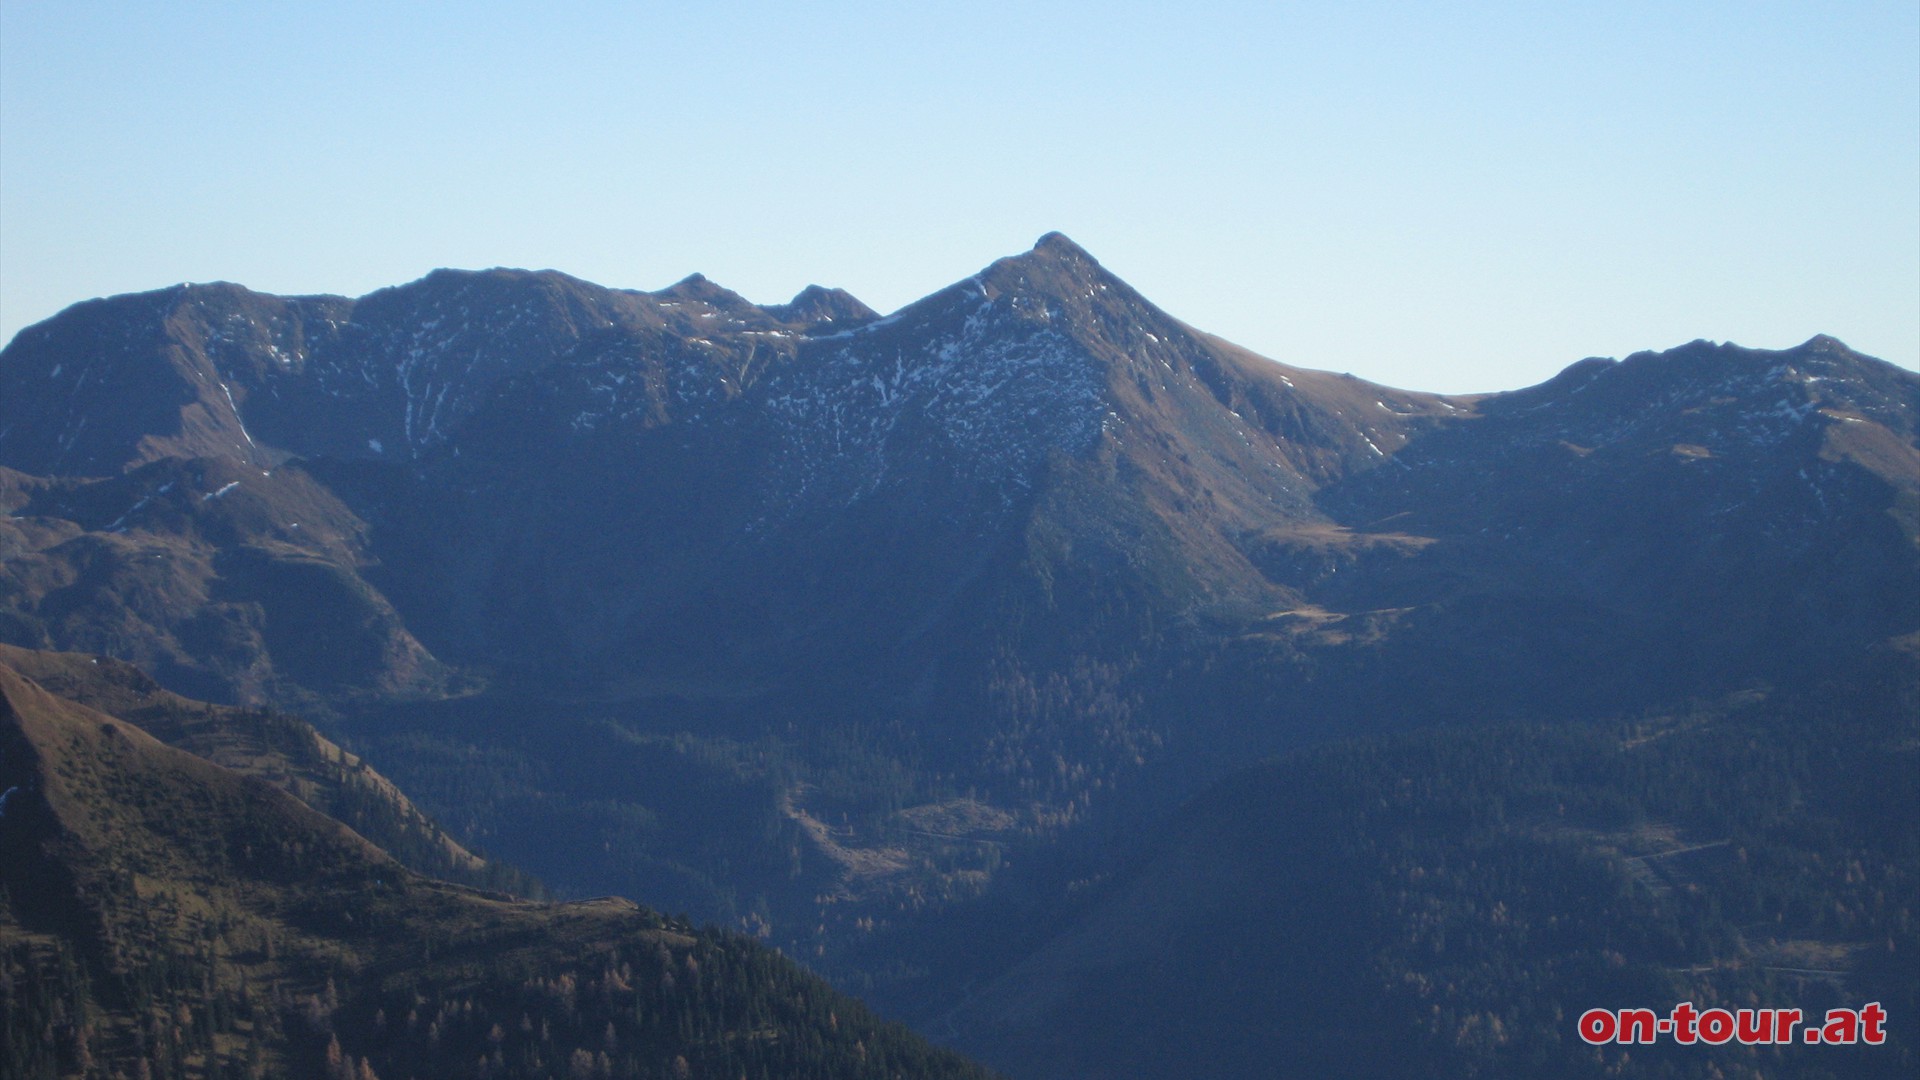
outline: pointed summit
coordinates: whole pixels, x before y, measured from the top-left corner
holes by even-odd
[[[1830,335],[1819,332],[1792,351],[1802,351],[1824,353],[1839,355],[1855,353],[1844,341]]]
[[[1091,274],[1104,274],[1105,270],[1091,254],[1061,232],[1053,231],[1042,236],[1029,251],[998,260],[990,270],[1011,266],[1045,277],[1066,275],[1078,278]]]
[[[669,287],[650,294],[658,299],[703,303],[719,309],[729,310],[753,306],[738,294],[712,281],[697,271]]]
[[[997,260],[973,279],[986,287],[990,295],[1013,294],[1034,294],[1073,304],[1092,299],[1094,293],[1114,289],[1129,302],[1146,302],[1081,247],[1058,231],[1044,234],[1029,251]]]
[[[1078,260],[1098,265],[1097,261],[1083,248],[1059,231],[1050,231],[1037,240],[1032,250],[1033,254],[1052,257]]]
[[[832,324],[835,329],[846,329],[878,318],[878,313],[844,289],[824,287],[810,284],[786,304],[766,306],[765,310],[781,321],[806,325]]]

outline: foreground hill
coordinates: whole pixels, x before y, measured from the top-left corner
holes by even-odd
[[[6,1075],[286,1076],[981,1076],[982,1072],[888,1024],[768,950],[735,937],[675,924],[620,900],[544,906],[418,877],[356,834],[275,788],[161,744],[133,725],[52,694],[7,664],[0,667],[0,965],[0,1056]]]
[[[131,723],[162,742],[243,775],[269,781],[325,815],[345,823],[411,869],[431,877],[527,895],[540,893],[539,884],[505,864],[484,859],[457,842],[384,776],[295,716],[264,709],[245,709],[191,700],[163,689],[142,671],[125,662],[75,653],[52,653],[0,645],[0,663],[56,696]]]

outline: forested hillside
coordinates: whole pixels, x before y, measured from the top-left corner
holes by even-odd
[[[892,1025],[761,945],[611,899],[550,906],[419,877],[352,831],[269,785],[158,743],[133,724],[53,695],[8,665],[0,670],[0,951],[0,1069],[7,1077],[428,1077],[985,1076],[984,1072]]]
[[[1920,835],[1920,657],[1911,641],[1866,660],[1814,691],[1742,696],[1597,724],[1514,724],[1444,729],[1307,750],[1234,774],[1181,810],[1137,862],[1097,888],[1067,929],[935,1025],[982,1055],[1038,1077],[1162,1077],[1200,1059],[1227,1074],[1252,1076],[1281,1059],[1315,1076],[1610,1076],[1750,1077],[1906,1076],[1920,1060]],[[1586,1046],[1573,1023],[1589,1007],[1667,1009],[1688,1000],[1698,1007],[1856,1008],[1878,1000],[1890,1018],[1884,1046]]]

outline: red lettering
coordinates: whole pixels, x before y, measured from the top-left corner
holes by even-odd
[[[1803,1011],[1797,1009],[1774,1009],[1773,1020],[1773,1042],[1780,1044],[1792,1043],[1794,1029],[1803,1021]]]
[[[1619,1026],[1614,1015],[1610,1010],[1596,1008],[1587,1010],[1578,1020],[1578,1031],[1583,1040],[1590,1044],[1598,1045],[1613,1042]]]
[[[1684,1002],[1675,1006],[1670,1014],[1673,1024],[1675,1041],[1683,1045],[1695,1043],[1696,1039],[1695,1025],[1697,1016],[1691,1002]]]
[[[1639,1043],[1650,1044],[1656,1042],[1657,1022],[1656,1014],[1650,1009],[1630,1009],[1620,1011],[1618,1015],[1618,1026],[1617,1041],[1625,1043]]]
[[[1734,1017],[1728,1010],[1721,1008],[1714,1008],[1701,1013],[1699,1017],[1699,1038],[1710,1045],[1724,1044],[1733,1037],[1735,1029]]]
[[[1664,1017],[1647,1008],[1588,1009],[1579,1016],[1576,1027],[1581,1039],[1590,1045],[1617,1044],[1655,1044],[1670,1035],[1677,1044],[1720,1046],[1736,1040],[1743,1045],[1791,1045],[1798,1039],[1808,1045],[1883,1045],[1886,1041],[1887,1011],[1878,1000],[1854,1009],[1841,1007],[1827,1010],[1823,1019],[1809,1020],[1800,1008],[1709,1008],[1701,1011],[1691,1002],[1676,1003]]]
[[[1863,1024],[1862,1041],[1870,1045],[1882,1045],[1886,1037],[1884,1029],[1886,1013],[1879,1002],[1873,1002],[1863,1006],[1859,1013]]]

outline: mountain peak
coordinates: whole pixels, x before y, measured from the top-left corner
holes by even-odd
[[[652,294],[656,298],[707,303],[717,308],[730,309],[751,306],[745,299],[732,291],[712,281],[696,271],[669,287]]]
[[[1036,291],[1061,298],[1088,296],[1089,290],[1124,285],[1084,249],[1057,230],[1043,235],[1029,251],[997,260],[970,281],[987,287],[990,294]]]
[[[1038,239],[1032,249],[1032,254],[1046,256],[1056,259],[1068,259],[1098,265],[1097,261],[1083,248],[1060,231],[1050,231]]]
[[[811,283],[786,304],[766,306],[765,311],[784,321],[810,325],[830,323],[841,329],[878,318],[878,313],[844,289],[825,287]]]

